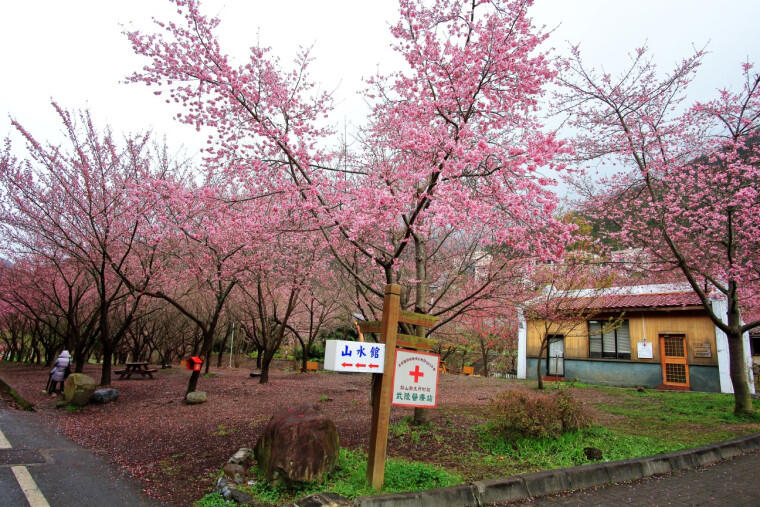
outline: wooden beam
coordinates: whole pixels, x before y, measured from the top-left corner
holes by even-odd
[[[422,350],[428,351],[433,349],[437,343],[436,340],[418,336],[403,334],[397,334],[396,346],[403,348]]]
[[[381,333],[381,321],[359,321],[357,323],[362,333]]]
[[[430,315],[412,312],[405,311],[401,310],[399,316],[399,322],[408,323],[406,324],[421,326],[430,328],[434,326],[438,322],[439,318]]]
[[[385,361],[383,374],[373,374],[372,401],[373,405],[367,471],[367,480],[374,489],[381,491],[384,479],[384,470],[387,448],[387,441],[390,413],[393,376],[395,365],[395,355],[400,305],[401,286],[396,284],[390,284],[385,286],[385,290],[381,328],[381,342],[385,343]]]

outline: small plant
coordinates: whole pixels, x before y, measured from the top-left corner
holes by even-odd
[[[195,502],[194,503],[194,507],[224,507],[228,506],[237,505],[237,503],[233,501],[224,499],[219,493],[211,493],[206,495],[201,499]]]
[[[490,405],[489,410],[493,429],[504,435],[512,437],[556,437],[566,432],[588,427],[592,420],[583,408],[568,391],[562,390],[552,395],[525,392],[513,390],[507,390],[499,395]]]
[[[351,499],[361,496],[378,493],[366,482],[367,457],[364,453],[346,449],[341,449],[338,463],[335,470],[327,478],[325,484],[305,484],[289,489],[283,486],[272,486],[261,477],[258,469],[251,469],[257,479],[253,485],[242,485],[238,488],[252,495],[256,501],[271,504],[281,504],[290,502],[296,498],[315,493],[329,491]],[[462,482],[462,478],[430,464],[411,462],[391,457],[386,463],[383,492],[397,492],[430,489],[455,485]],[[216,507],[217,504],[198,504],[202,507]]]
[[[330,400],[326,394],[322,394],[320,397],[319,402],[326,402]]]
[[[221,436],[226,436],[235,433],[237,430],[234,428],[228,428],[221,424],[219,424],[216,431],[212,432],[212,435]]]

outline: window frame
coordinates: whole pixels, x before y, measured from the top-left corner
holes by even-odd
[[[607,359],[628,360],[632,360],[631,346],[630,325],[628,319],[623,319],[620,326],[615,327],[612,331],[614,335],[615,352],[605,352],[603,334],[599,334],[598,336],[592,336],[591,329],[590,330],[592,322],[601,324],[603,329],[604,321],[595,319],[587,321],[588,343],[588,357],[591,359]],[[628,328],[629,352],[619,352],[619,340],[618,331],[623,325],[624,323]],[[591,345],[592,339],[599,340],[599,348],[601,352],[591,352]]]

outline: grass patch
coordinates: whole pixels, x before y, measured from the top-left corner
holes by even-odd
[[[216,430],[212,432],[211,431],[211,435],[220,436],[226,436],[235,433],[238,429],[225,427],[223,424],[219,424]]]
[[[485,454],[482,458],[487,465],[504,465],[506,469],[516,473],[530,471],[569,467],[590,463],[584,453],[584,448],[591,447],[601,449],[604,461],[609,461],[646,456],[678,450],[687,446],[682,443],[656,439],[648,436],[629,435],[600,426],[593,426],[588,428],[567,432],[556,437],[528,438],[509,440],[505,439],[486,427],[481,428],[480,437],[480,444]]]
[[[272,504],[281,504],[308,495],[320,492],[332,492],[351,499],[358,497],[377,493],[366,481],[367,456],[362,452],[346,449],[341,449],[338,463],[335,470],[327,479],[324,484],[307,485],[292,489],[272,486],[265,482],[257,470],[256,484],[249,486],[241,485],[240,489],[252,495],[257,501]],[[454,485],[462,482],[461,477],[429,464],[411,462],[401,459],[391,458],[386,461],[384,486],[382,492],[386,493],[423,490]]]
[[[206,495],[201,499],[197,501],[192,504],[196,507],[224,507],[228,506],[237,505],[237,503],[233,501],[224,499],[219,493],[211,493]]]
[[[694,446],[731,438],[743,433],[760,430],[760,411],[756,407],[751,414],[737,415],[733,412],[734,402],[733,395],[729,394],[686,392],[638,391],[634,389],[616,388],[598,386],[594,388],[616,396],[615,403],[600,403],[596,405],[601,412],[623,417],[620,422],[607,424],[612,428],[622,430],[628,434],[658,436],[667,434],[668,438],[687,446]]]
[[[430,423],[419,425],[412,425],[413,417],[407,416],[401,419],[397,422],[389,425],[389,434],[390,436],[399,438],[404,437],[408,439],[414,444],[418,444],[423,434],[430,432]]]

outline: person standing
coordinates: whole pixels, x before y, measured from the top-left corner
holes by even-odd
[[[50,395],[56,392],[56,388],[60,382],[60,388],[59,392],[63,392],[63,386],[67,371],[70,365],[71,360],[69,352],[64,349],[54,363],[50,373],[51,377],[49,391]]]

